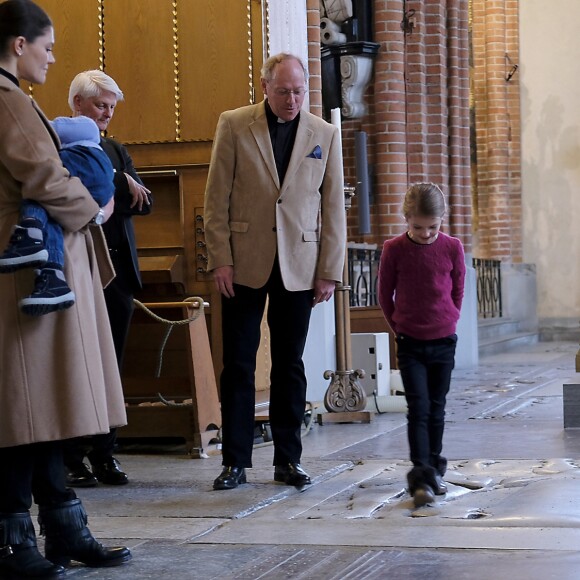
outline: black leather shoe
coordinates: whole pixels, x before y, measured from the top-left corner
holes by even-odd
[[[67,467],[66,480],[67,487],[78,487],[82,488],[89,487],[94,487],[98,485],[98,480],[85,463],[81,463],[77,465]]]
[[[101,463],[96,463],[92,465],[94,475],[100,483],[112,485],[124,485],[128,483],[128,476],[121,470],[119,462],[114,457],[110,457]]]
[[[441,475],[436,475],[435,478],[436,485],[433,489],[435,495],[444,495],[447,493],[448,489],[446,484]]]
[[[219,476],[213,481],[213,490],[227,490],[236,488],[238,485],[246,483],[246,476],[245,469],[241,467],[229,466],[225,466]]]
[[[279,465],[275,466],[274,479],[277,482],[281,482],[293,486],[300,487],[306,485],[311,484],[311,478],[303,469],[299,463],[293,463],[291,462],[285,465]]]

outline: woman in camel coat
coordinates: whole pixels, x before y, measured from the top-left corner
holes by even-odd
[[[20,311],[18,302],[34,285],[34,269],[23,269],[11,274],[0,274],[0,414],[0,448],[39,442],[66,439],[82,435],[107,432],[110,426],[126,424],[124,403],[102,288],[114,275],[104,243],[101,228],[87,225],[100,209],[78,178],[72,178],[62,164],[57,151],[58,141],[48,122],[32,100],[5,76],[0,76],[0,192],[0,249],[7,246],[13,226],[18,222],[20,201],[24,197],[38,201],[65,230],[65,276],[76,297],[74,307],[42,316],[28,316]]]
[[[97,567],[121,564],[132,557],[126,548],[107,549],[96,542],[86,527],[87,518],[82,505],[72,490],[66,488],[61,441],[68,438],[105,432],[126,422],[123,398],[102,288],[114,275],[99,226],[90,226],[97,216],[107,220],[113,209],[112,203],[101,210],[78,179],[71,176],[61,163],[58,152],[59,143],[46,118],[22,89],[30,83],[44,83],[49,65],[53,63],[54,33],[50,19],[42,9],[29,0],[7,0],[0,4],[0,247],[6,247],[19,216],[20,201],[24,198],[38,201],[63,228],[65,248],[65,276],[77,299],[71,308],[39,316],[28,316],[19,309],[18,301],[33,286],[34,272],[31,268],[0,275],[0,575],[7,573],[20,578],[34,577],[53,578],[63,576],[64,566],[72,559]],[[46,538],[44,558],[37,549],[34,530],[29,511],[33,499],[39,506],[39,521]]]

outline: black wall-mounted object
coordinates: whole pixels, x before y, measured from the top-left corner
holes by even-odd
[[[342,31],[347,37],[347,42],[355,42],[362,41],[373,42],[373,0],[353,0],[353,15],[350,19],[345,20],[341,27]]]
[[[330,121],[330,111],[335,108],[342,108],[341,84],[340,57],[347,55],[366,55],[374,58],[378,52],[380,45],[376,43],[361,41],[359,42],[348,42],[344,44],[328,45],[321,46],[321,69],[322,87],[323,115],[326,121]]]
[[[360,235],[371,234],[370,221],[369,177],[367,139],[367,133],[363,131],[357,131],[355,134],[355,154],[356,176],[356,194],[358,214],[358,227]]]

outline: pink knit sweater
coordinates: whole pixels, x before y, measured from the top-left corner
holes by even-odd
[[[465,261],[462,243],[457,239],[440,232],[437,238],[432,244],[424,245],[413,242],[406,233],[384,242],[380,263],[378,296],[380,305],[387,320],[394,332],[422,340],[430,340],[444,337],[455,333],[464,293]]]

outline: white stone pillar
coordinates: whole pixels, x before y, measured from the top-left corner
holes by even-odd
[[[307,400],[311,402],[322,402],[330,382],[323,377],[325,370],[336,370],[335,320],[334,297],[329,301],[317,305],[312,312],[308,336],[303,357],[307,382]]]
[[[334,298],[331,301],[318,305],[313,309],[307,342],[304,355],[305,370],[308,383],[307,398],[311,401],[322,401],[329,383],[323,376],[324,371],[336,368],[334,305]],[[306,0],[268,0],[268,16],[269,38],[268,54],[273,55],[282,52],[290,53],[300,57],[307,67],[308,63],[307,18]],[[308,92],[303,107],[309,111]]]
[[[458,340],[455,359],[455,364],[456,368],[472,368],[478,365],[479,359],[478,321],[477,310],[477,291],[476,272],[472,265],[472,254],[466,254],[466,271],[464,297],[459,321],[457,327]]]
[[[307,16],[306,0],[268,0],[268,16],[269,38],[268,55],[270,56],[281,52],[290,53],[300,57],[306,66],[308,66]],[[309,110],[309,103],[308,92],[302,109]]]
[[[268,2],[269,28],[269,55],[281,52],[288,52],[301,57],[306,62],[308,62],[307,31],[307,19],[306,0],[271,0]]]

